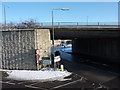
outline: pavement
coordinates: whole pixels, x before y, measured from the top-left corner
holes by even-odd
[[[80,58],[77,57],[64,51],[60,51],[62,52],[61,55],[62,58],[61,63],[62,64],[64,65],[64,68],[70,72],[74,73],[73,74],[65,78],[71,78],[71,80],[63,81],[55,81],[43,82],[27,81],[23,81],[9,80],[5,78],[5,73],[1,72],[0,72],[2,76],[0,76],[1,77],[3,77],[0,80],[0,85],[1,83],[2,87],[3,90],[7,88],[7,89],[16,88],[21,88],[34,89],[32,90],[37,89],[42,90],[55,89],[72,88],[79,88],[79,90],[83,90],[87,88],[87,90],[98,90],[102,88],[105,88],[105,90],[119,90],[120,88],[120,77],[118,73],[109,71],[108,69],[102,69],[98,67],[95,67],[91,65],[87,65],[83,63],[77,62],[76,63],[77,59],[79,61]],[[83,59],[82,57],[81,59]]]

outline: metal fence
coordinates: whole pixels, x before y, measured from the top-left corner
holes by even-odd
[[[54,22],[54,27],[60,28],[64,27],[69,28],[69,27],[74,28],[118,28],[119,25],[118,22]],[[52,27],[52,22],[39,22],[41,23],[36,23],[36,25],[27,26],[23,24],[19,23],[15,23],[15,24],[11,26],[10,27],[8,23],[8,25],[6,24],[4,28],[4,24],[0,26],[1,27],[3,28],[1,29],[11,29],[18,28],[16,29],[21,29],[25,28],[23,29],[27,28],[25,29],[32,28],[37,28],[48,27]]]
[[[114,28],[118,27],[118,22],[54,22],[54,26],[56,27],[60,27],[58,28],[63,27],[70,27],[79,28],[77,27],[82,28],[86,28],[84,27],[89,28],[89,27],[92,28],[97,28],[101,27],[102,29],[102,27],[105,28],[105,27],[108,28],[114,27]],[[52,27],[52,23],[50,22],[41,22],[39,25],[42,27]],[[99,27],[98,27],[98,26],[99,26]]]

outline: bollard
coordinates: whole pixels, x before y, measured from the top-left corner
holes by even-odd
[[[61,71],[64,71],[64,67],[65,66],[61,65]]]
[[[39,61],[37,59],[37,70],[39,70]]]

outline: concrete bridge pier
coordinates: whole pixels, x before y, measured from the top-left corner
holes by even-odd
[[[92,59],[90,60],[101,62],[118,65],[120,64],[120,39],[118,38],[81,38],[77,39],[74,39],[73,42],[73,48],[72,46],[73,53],[77,53],[78,54],[82,57]]]

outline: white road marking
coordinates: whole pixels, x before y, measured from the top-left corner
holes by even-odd
[[[81,81],[81,79],[78,79],[78,80],[68,83],[61,85],[51,88],[51,89],[55,89],[65,86],[75,83],[79,81]]]
[[[44,90],[48,90],[48,89],[37,87],[29,85],[25,85],[25,87],[34,88]]]
[[[2,83],[10,84],[15,85],[15,83],[7,82],[3,82],[2,80]]]
[[[32,83],[34,84],[28,84],[30,85],[34,85],[38,83]]]
[[[25,82],[20,82],[16,84],[21,84]]]

